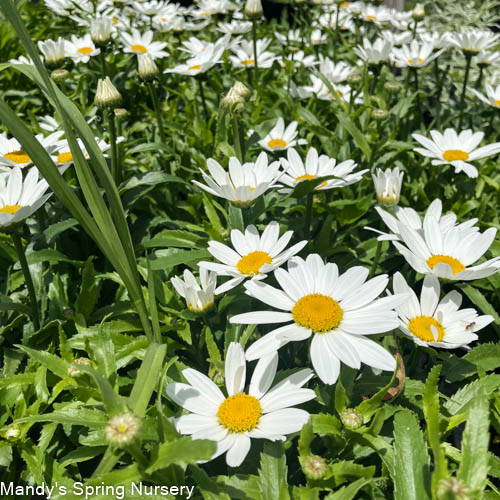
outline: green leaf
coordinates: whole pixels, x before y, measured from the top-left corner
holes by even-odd
[[[244,221],[242,211],[242,209],[231,204],[230,203],[228,211],[229,219],[229,224],[232,229],[238,229],[243,232],[245,228],[244,225]]]
[[[156,252],[151,259],[151,269],[154,270],[169,269],[180,264],[190,263],[211,257],[211,255],[206,249],[188,251],[176,249],[170,249],[163,253],[160,251]]]
[[[192,477],[195,482],[197,489],[199,489],[202,495],[204,500],[232,500],[230,496],[226,493],[223,492],[224,488],[211,478],[207,474],[204,470],[192,464],[189,469]]]
[[[310,455],[311,453],[310,445],[314,438],[315,437],[313,431],[311,419],[302,427],[300,437],[298,443],[298,451],[301,459],[302,459]]]
[[[75,312],[82,315],[87,320],[94,309],[97,298],[97,284],[95,274],[95,269],[92,260],[92,256],[87,259],[82,270],[82,281],[79,294],[75,303]]]
[[[410,410],[404,409],[396,414],[394,420],[394,448],[395,452],[394,475],[395,500],[430,500],[431,496],[430,492],[431,486],[429,466],[429,458],[423,434],[418,424],[417,418]]]
[[[39,422],[52,422],[67,425],[83,426],[92,429],[103,429],[107,422],[107,418],[104,412],[99,410],[80,407],[68,406],[67,408],[44,414],[24,417],[16,420],[16,423]]]
[[[27,353],[30,357],[44,366],[50,371],[55,374],[61,378],[68,379],[72,381],[67,373],[68,368],[70,365],[68,362],[57,356],[48,352],[40,351],[21,345],[17,345],[15,346]]]
[[[474,398],[480,391],[484,391],[485,394],[490,394],[497,390],[500,386],[500,375],[491,374],[479,379],[475,380],[471,383],[461,388],[448,400],[444,403],[444,407],[449,411],[451,415],[455,415],[459,413],[466,412],[472,403]]]
[[[311,416],[313,429],[314,433],[321,435],[336,434],[341,434],[342,425],[340,421],[334,416],[329,414],[324,413],[320,413]]]
[[[500,367],[500,344],[491,342],[478,345],[464,356],[463,359],[475,365],[485,371],[490,371],[495,370]]]
[[[341,488],[335,492],[330,494],[324,498],[327,500],[352,500],[356,498],[356,494],[360,491],[359,490],[368,484],[373,482],[373,479],[368,479],[360,478],[349,485]]]
[[[265,441],[263,453],[260,456],[259,481],[259,486],[262,500],[285,500],[290,498],[287,486],[287,472],[286,459],[282,443]]]
[[[341,111],[337,111],[336,116],[340,125],[346,130],[347,130],[352,137],[356,145],[361,149],[364,154],[366,158],[365,159],[367,163],[370,161],[371,155],[371,149],[366,139],[360,130],[356,126],[354,122],[344,113]]]
[[[190,232],[181,230],[164,230],[154,236],[155,237],[148,241],[143,242],[143,246],[146,248],[170,247],[191,248],[200,248],[206,246],[206,239]]]

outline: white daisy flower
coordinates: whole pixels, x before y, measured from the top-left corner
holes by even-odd
[[[252,24],[250,21],[241,21],[234,19],[228,23],[218,23],[217,27],[216,29],[221,32],[225,34],[235,35],[236,34],[243,34],[248,32],[251,30]]]
[[[257,198],[266,192],[270,188],[275,186],[282,174],[279,169],[280,164],[277,160],[268,165],[268,158],[266,152],[261,152],[255,163],[247,162],[242,165],[236,157],[229,158],[229,172],[226,172],[219,163],[212,159],[207,159],[207,167],[212,177],[208,176],[205,172],[201,171],[203,178],[207,185],[202,184],[194,179],[192,182],[202,189],[215,196],[218,196],[228,200],[234,205],[242,207],[247,207],[254,203]]]
[[[422,274],[433,274],[440,278],[455,281],[468,281],[483,278],[494,274],[500,267],[500,257],[496,257],[478,265],[469,267],[475,262],[486,252],[494,240],[497,230],[492,227],[481,233],[475,228],[465,227],[461,225],[453,226],[444,232],[438,218],[431,216],[425,216],[423,223],[423,231],[419,232],[410,226],[398,222],[398,230],[401,240],[392,242],[414,270]]]
[[[59,122],[53,117],[49,115],[46,115],[38,119],[39,126],[44,130],[50,133],[58,131],[60,131],[62,135],[64,133],[61,129],[61,126]]]
[[[216,295],[226,292],[235,287],[248,278],[259,280],[265,279],[268,273],[279,267],[292,257],[302,250],[307,243],[306,239],[285,250],[293,235],[293,231],[288,231],[279,238],[279,224],[274,221],[267,225],[261,236],[254,225],[249,225],[246,229],[244,234],[238,230],[232,230],[230,235],[232,244],[235,250],[217,241],[210,241],[208,245],[208,251],[223,264],[203,261],[199,263],[200,268],[211,270],[222,276],[230,276],[233,278],[220,286],[215,291]]]
[[[342,61],[335,63],[330,59],[321,55],[320,56],[320,64],[318,70],[327,80],[333,84],[336,84],[345,81],[355,70],[349,65]]]
[[[166,57],[170,54],[163,50],[167,45],[167,42],[163,42],[153,41],[153,31],[149,30],[141,34],[138,30],[134,28],[131,33],[121,33],[122,42],[124,47],[123,50],[127,53],[142,54],[149,53],[153,59]]]
[[[377,199],[384,205],[397,205],[399,202],[404,172],[400,172],[399,168],[397,167],[391,170],[390,167],[383,172],[379,167],[376,171],[376,174],[372,174],[374,185],[376,191]]]
[[[478,169],[468,162],[494,155],[500,152],[500,142],[492,144],[476,149],[484,136],[484,132],[478,132],[474,133],[469,129],[457,133],[454,129],[448,128],[442,134],[436,130],[429,131],[433,140],[416,133],[411,135],[414,139],[424,146],[424,148],[414,148],[415,151],[427,157],[434,158],[431,165],[437,165],[450,164],[455,167],[455,173],[463,172],[469,177],[474,178],[478,176]]]
[[[226,47],[212,45],[205,50],[204,52],[173,68],[165,70],[164,73],[174,73],[191,76],[195,76],[199,74],[204,73],[217,64],[221,62],[221,57]]]
[[[235,55],[230,55],[229,58],[235,67],[253,67],[255,64],[255,56],[253,48],[253,42],[251,41],[242,40],[239,46],[233,47],[231,48]],[[266,50],[271,41],[270,39],[257,40],[256,48],[257,50],[257,59],[259,68],[270,68],[276,58],[275,54]]]
[[[22,54],[19,58],[15,59],[10,59],[7,61],[11,64],[24,64],[34,66],[34,64],[30,57],[27,57],[23,55]]]
[[[293,120],[285,129],[285,124],[283,118],[279,117],[276,124],[271,131],[267,134],[265,138],[259,141],[260,146],[268,151],[277,151],[286,150],[290,148],[293,148],[297,145],[308,144],[305,139],[296,139],[297,135],[297,122]]]
[[[217,278],[217,274],[204,268],[200,268],[200,285],[192,273],[187,268],[183,274],[184,280],[177,276],[175,276],[170,280],[178,294],[185,299],[189,310],[196,313],[204,313],[214,305],[214,294]]]
[[[448,293],[440,301],[440,284],[438,279],[431,275],[426,275],[424,279],[421,292],[420,301],[414,291],[410,288],[402,275],[398,271],[393,278],[393,288],[395,294],[408,294],[408,300],[396,307],[400,320],[400,330],[409,337],[418,345],[454,349],[468,344],[479,338],[475,333],[495,320],[491,315],[479,315],[475,309],[471,308],[459,310],[463,297],[455,290]]]
[[[395,358],[381,346],[364,336],[389,331],[398,327],[399,323],[394,308],[405,300],[407,296],[395,295],[377,299],[387,286],[389,276],[383,275],[367,280],[369,270],[358,266],[351,268],[340,276],[336,264],[332,263],[325,264],[319,254],[310,254],[305,261],[297,256],[289,260],[288,272],[281,268],[274,271],[274,275],[282,289],[278,289],[258,281],[245,282],[247,294],[281,311],[257,311],[233,316],[229,322],[239,324],[260,324],[287,323],[265,335],[251,345],[246,352],[246,359],[251,360],[266,356],[290,342],[312,338],[310,353],[313,366],[320,379],[327,384],[335,383],[339,375],[341,362],[355,369],[360,369],[361,362],[378,369],[393,371],[396,366]]]
[[[65,55],[65,40],[60,37],[55,41],[50,39],[43,41],[38,41],[38,47],[40,51],[43,55],[45,62],[50,65],[57,65],[64,59]]]
[[[290,187],[278,190],[281,193],[289,193],[299,183],[304,180],[311,180],[317,178],[331,176],[335,176],[336,178],[326,180],[314,189],[319,190],[326,190],[336,188],[344,187],[358,182],[367,171],[367,169],[352,173],[353,169],[358,166],[353,160],[349,160],[336,164],[336,159],[323,155],[319,156],[317,150],[312,146],[308,151],[305,162],[305,164],[296,150],[292,149],[288,150],[287,159],[281,158],[281,162],[285,170],[284,175],[279,181]]]
[[[481,51],[489,48],[493,46],[497,43],[499,36],[498,34],[491,31],[484,31],[475,29],[477,30],[468,30],[461,33],[452,33],[450,40],[453,45],[465,52],[472,54],[477,54]]]
[[[191,368],[184,369],[182,373],[188,384],[171,382],[166,388],[167,395],[179,405],[188,410],[190,414],[179,417],[175,423],[178,433],[191,435],[193,439],[209,439],[217,442],[217,449],[211,459],[226,453],[226,463],[233,468],[241,465],[251,447],[251,439],[285,440],[286,435],[300,431],[309,418],[308,411],[291,407],[315,398],[314,390],[301,388],[313,375],[310,369],[303,369],[286,378],[271,388],[276,372],[278,361],[277,352],[265,357],[257,363],[251,379],[248,391],[244,393],[246,378],[246,365],[244,353],[240,344],[233,342],[229,345],[225,362],[225,381],[227,398],[222,392],[207,376]]]
[[[484,50],[475,56],[475,61],[478,66],[482,67],[492,66],[496,67],[500,66],[500,51],[490,51]]]
[[[274,34],[276,38],[281,44],[285,46],[289,44],[291,42],[297,42],[297,43],[301,42],[302,38],[300,34],[300,30],[298,29],[294,29],[296,30],[289,30],[288,35],[285,35],[276,31]]]
[[[71,41],[65,41],[65,48],[66,56],[72,58],[77,64],[78,62],[87,63],[90,58],[100,54],[100,49],[96,48],[91,38],[90,34],[86,34],[83,38],[79,38],[73,34],[71,37]]]
[[[51,156],[54,163],[60,167],[65,167],[60,173],[64,172],[73,162],[73,158],[68,141],[66,139],[62,139],[57,143],[55,152]],[[101,152],[106,153],[110,149],[110,145],[102,139],[96,138],[96,142]],[[88,159],[89,155],[83,142],[80,138],[77,138],[77,143],[85,158]],[[122,143],[125,137],[121,136],[117,138],[117,144]],[[104,157],[108,157],[105,153]]]
[[[143,2],[137,1],[133,2],[132,7],[135,11],[142,15],[151,17],[156,15],[161,14],[169,7],[166,2],[162,1],[154,0]]]
[[[301,66],[308,68],[311,68],[318,64],[315,54],[307,55],[301,50],[294,53],[290,53],[284,56],[277,58],[277,60],[283,68],[285,66],[286,61],[292,61],[294,64],[294,71]]]
[[[214,50],[218,51],[220,47],[224,49],[228,46],[230,39],[230,35],[224,35],[218,39],[215,43],[205,41],[193,36],[189,38],[189,40],[182,42],[183,47],[179,47],[180,51],[186,52],[193,57],[199,57],[205,54],[205,52],[216,49]]]
[[[410,44],[413,38],[413,33],[410,31],[405,31],[398,33],[389,30],[385,30],[380,33],[383,39],[391,43],[394,47],[398,47],[406,44]]]
[[[365,37],[363,40],[363,46],[358,46],[353,49],[356,55],[369,64],[378,64],[387,61],[390,56],[392,48],[392,43],[381,38],[377,38],[373,44]]]
[[[24,167],[32,164],[32,160],[22,148],[20,143],[14,138],[8,139],[5,134],[0,134],[0,170],[6,170],[15,166]],[[37,134],[35,137],[37,140],[46,150],[50,155],[57,147],[57,142],[61,135],[61,132],[57,131],[46,137],[42,134]]]
[[[327,42],[328,38],[327,34],[323,33],[320,29],[314,29],[311,34],[311,35],[310,39],[313,46],[325,44]]]
[[[368,22],[372,22],[378,25],[393,20],[390,10],[383,6],[377,7],[369,5],[365,5],[361,13],[361,19]]]
[[[339,15],[338,22],[338,26],[340,30],[344,31],[348,31],[355,32],[355,25],[349,12],[345,12],[341,10]],[[336,13],[328,12],[321,15],[318,20],[319,25],[326,28],[335,29],[336,27],[336,20],[337,22]]]
[[[442,33],[433,31],[431,32],[424,32],[419,34],[419,38],[425,43],[431,44],[436,49],[448,48],[453,45],[451,41],[452,32],[444,32]]]
[[[486,95],[472,88],[469,88],[470,91],[483,102],[495,108],[500,108],[500,84],[496,86],[496,88],[490,85],[486,84],[485,89]]]
[[[50,185],[43,179],[39,179],[39,173],[36,167],[30,168],[23,182],[21,167],[17,166],[7,173],[0,174],[0,227],[4,228],[24,220],[30,216],[43,205],[52,194],[52,193],[45,194]]]
[[[393,48],[391,55],[392,59],[396,66],[403,67],[420,68],[426,66],[440,55],[445,49],[443,49],[434,52],[434,48],[432,44],[428,44],[424,42],[420,44],[417,40],[413,40],[410,45],[404,45],[400,48]]]

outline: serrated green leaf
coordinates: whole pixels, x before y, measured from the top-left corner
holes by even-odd
[[[466,412],[472,403],[474,397],[482,390],[487,394],[490,394],[497,390],[500,386],[500,375],[491,374],[479,379],[475,380],[461,388],[452,395],[449,400],[445,402],[444,407],[453,415],[460,413]]]
[[[489,343],[481,344],[477,346],[465,355],[463,359],[479,367],[485,371],[490,371],[495,370],[500,367],[500,344],[491,342]]]
[[[260,456],[259,479],[259,486],[262,500],[287,500],[290,498],[287,486],[287,469],[285,453],[281,442],[272,442],[266,441],[264,445],[264,449]]]
[[[355,481],[349,485],[341,488],[335,492],[331,493],[325,497],[325,500],[354,500],[359,490],[368,484],[374,481],[371,479],[362,479],[362,478]]]

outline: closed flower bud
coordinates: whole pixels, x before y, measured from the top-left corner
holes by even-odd
[[[112,20],[106,17],[98,17],[92,21],[90,29],[91,33],[91,38],[93,42],[97,45],[104,45],[110,40],[111,34],[112,24]]]
[[[69,74],[68,70],[62,69],[57,69],[53,71],[52,70],[51,77],[56,83],[61,83],[65,81]]]
[[[308,479],[315,480],[320,480],[324,478],[326,471],[327,466],[323,458],[317,455],[310,455],[301,460],[301,464],[304,474]]]
[[[91,365],[91,360],[87,358],[83,357],[75,359],[72,364],[67,368],[67,374],[71,377],[76,377],[84,374],[85,372],[81,371],[78,367],[77,365]]]
[[[147,54],[142,54],[138,55],[138,72],[140,77],[145,80],[150,80],[155,78],[159,74],[159,70],[156,64],[150,54],[146,53]]]
[[[437,486],[437,500],[472,500],[474,497],[470,493],[468,486],[462,481],[458,479],[449,477],[449,478],[441,479]]]
[[[245,101],[244,97],[239,93],[232,87],[229,91],[225,97],[221,101],[222,105],[229,108],[234,111],[236,108],[240,108]]]
[[[114,110],[115,116],[118,120],[119,119],[123,120],[128,115],[128,111],[124,108],[115,108]]]
[[[363,416],[355,409],[347,409],[342,412],[341,416],[341,420],[345,427],[349,429],[357,429],[363,425]]]
[[[400,92],[403,87],[402,86],[399,82],[393,81],[386,81],[384,85],[384,89],[388,92],[392,94],[396,94]]]
[[[18,425],[14,424],[15,425],[10,426],[5,433],[5,438],[13,440],[18,438],[20,434],[20,430]]]
[[[347,81],[348,85],[352,88],[357,88],[359,85],[361,81],[361,76],[355,72],[347,77]]]
[[[233,85],[232,89],[239,94],[244,98],[247,98],[250,94],[251,93],[249,89],[242,82],[238,81],[236,81]]]
[[[101,108],[114,108],[120,104],[122,100],[122,96],[114,86],[109,77],[104,78],[106,79],[99,79],[96,94],[94,99],[94,103]]]
[[[118,414],[112,417],[108,422],[104,431],[106,440],[111,444],[119,448],[124,448],[138,441],[141,431],[141,419],[131,412],[123,412],[125,413]]]
[[[251,17],[259,17],[263,14],[263,10],[261,0],[247,0],[244,9],[245,14]]]
[[[417,3],[414,8],[412,12],[412,16],[415,21],[417,21],[422,20],[425,16],[425,12],[423,4],[419,3]]]
[[[373,109],[371,115],[374,120],[381,121],[385,120],[389,116],[389,112],[387,110],[378,108],[377,109]]]
[[[399,203],[402,183],[404,172],[400,172],[397,167],[392,170],[390,168],[383,171],[381,169],[377,169],[376,174],[372,174],[375,189],[378,201],[385,206],[391,206]]]

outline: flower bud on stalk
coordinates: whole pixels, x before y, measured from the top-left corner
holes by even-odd
[[[5,438],[8,439],[12,440],[17,439],[20,435],[20,430],[18,424],[13,424],[15,425],[10,426],[6,432],[5,433]]]
[[[108,43],[111,37],[112,22],[111,19],[104,17],[98,17],[92,21],[90,29],[91,33],[91,38],[93,42],[97,45],[103,46]]]
[[[307,478],[313,480],[321,480],[325,476],[326,470],[326,464],[323,458],[317,455],[310,455],[301,460],[302,470]]]
[[[455,478],[451,477],[449,478],[445,478],[440,480],[437,486],[437,500],[472,500],[474,497],[470,493],[468,486],[462,481]]]
[[[63,83],[67,78],[69,74],[69,72],[65,69],[57,69],[53,71],[52,70],[51,77],[56,83]]]
[[[85,372],[81,371],[78,367],[77,365],[87,365],[87,366],[91,365],[91,360],[87,358],[83,357],[75,359],[72,364],[68,366],[67,370],[67,374],[71,377],[76,377],[85,374]]]
[[[377,121],[382,121],[389,117],[389,113],[387,110],[378,108],[377,109],[373,109],[371,115],[373,119]]]
[[[247,16],[252,17],[259,17],[263,14],[263,10],[261,0],[247,0],[244,8],[244,12]]]
[[[419,3],[417,3],[414,8],[412,12],[412,17],[415,21],[419,21],[423,19],[425,16],[425,12],[423,4]]]
[[[359,85],[361,81],[361,76],[357,73],[353,73],[347,77],[347,81],[348,85],[352,88],[357,88]]]
[[[95,105],[100,108],[115,108],[120,104],[122,100],[122,96],[114,86],[109,77],[104,78],[106,79],[99,79],[96,94],[94,100]]]
[[[372,174],[375,189],[377,198],[380,203],[385,206],[391,206],[399,203],[403,177],[405,172],[401,172],[397,167],[391,170],[390,168],[383,171],[381,169],[377,169],[376,174]]]
[[[138,55],[138,72],[140,77],[144,80],[151,80],[157,77],[159,73],[159,70],[151,55],[146,53],[147,54],[142,54]]]
[[[355,409],[347,409],[342,412],[341,416],[341,420],[345,427],[349,429],[357,429],[363,425],[363,417],[360,412]]]
[[[238,81],[236,81],[233,85],[232,89],[239,94],[245,99],[250,96],[251,93],[249,89],[242,82]]]
[[[139,440],[142,426],[140,418],[131,412],[125,412],[113,416],[108,422],[104,431],[106,440],[112,445],[116,446],[118,448],[123,448],[135,443]]]
[[[402,89],[402,85],[398,82],[394,81],[388,81],[384,83],[384,89],[391,94],[395,94],[399,93]]]
[[[231,112],[238,111],[242,108],[245,101],[244,97],[232,87],[228,92],[225,97],[223,97],[221,101],[222,105],[229,109]]]

